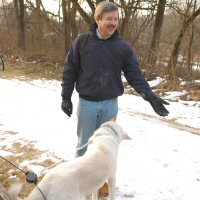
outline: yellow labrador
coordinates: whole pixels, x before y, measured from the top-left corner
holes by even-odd
[[[130,139],[127,135],[118,124],[113,121],[109,121],[101,125],[101,126],[93,135],[89,140],[88,148],[85,154],[81,157],[75,158],[67,162],[62,163],[53,168],[46,174],[42,180],[38,185],[43,194],[36,188],[35,188],[27,199],[28,200],[49,200],[81,200],[85,197],[91,194],[93,200],[98,200],[97,193],[98,189],[108,180],[108,184],[110,197],[111,200],[115,200],[115,178],[117,166],[118,149],[120,142],[124,139]],[[19,193],[20,189],[19,185],[15,185],[10,189],[9,193],[12,199],[13,200],[17,200],[17,194]]]

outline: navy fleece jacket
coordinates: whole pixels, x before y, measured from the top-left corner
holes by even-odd
[[[122,81],[121,76],[122,70],[128,83],[140,94],[144,95],[145,94],[152,93],[151,89],[141,72],[140,67],[135,54],[132,48],[127,41],[118,36],[117,31],[109,38],[105,40],[99,39],[96,34],[96,30],[97,26],[93,25],[89,34],[88,38],[81,56],[79,50],[80,41],[80,37],[77,37],[70,48],[64,66],[63,77],[61,86],[62,86],[62,94],[63,99],[70,99],[75,86],[80,97],[89,100],[97,101],[107,99],[117,98],[119,96],[123,94],[124,90]]]

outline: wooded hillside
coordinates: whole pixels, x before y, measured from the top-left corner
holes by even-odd
[[[140,61],[143,70],[147,78],[150,79],[158,75],[165,76],[172,84],[177,84],[178,78],[184,79],[190,81],[200,79],[200,0],[195,0],[111,0],[118,4],[120,12],[120,19],[119,34],[130,42],[134,48]],[[11,0],[13,1],[0,0],[0,54],[7,56],[11,55],[15,58],[22,58],[28,61],[46,62],[51,63],[55,66],[62,66],[65,59],[67,49],[78,34],[82,32],[86,32],[94,21],[93,15],[96,6],[101,0],[49,0],[48,3],[53,3],[52,7],[54,11],[47,9],[47,1],[41,0]],[[57,5],[57,9],[54,9],[55,5]]]

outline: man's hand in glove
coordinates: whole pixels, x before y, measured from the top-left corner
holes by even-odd
[[[73,111],[73,106],[71,100],[72,99],[63,99],[62,102],[61,107],[64,113],[68,115],[70,118]]]
[[[164,117],[168,115],[169,113],[169,111],[165,108],[163,104],[168,105],[170,104],[159,97],[157,96],[153,93],[150,94],[146,95],[142,95],[144,99],[150,103],[156,113],[161,116],[165,116]]]

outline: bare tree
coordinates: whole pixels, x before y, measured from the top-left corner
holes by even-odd
[[[71,16],[70,19],[71,33],[72,31],[71,36],[71,40],[73,41],[76,37],[78,34],[78,28],[76,20],[77,9],[76,8],[73,3],[72,6],[70,13],[71,13],[70,16]]]
[[[126,31],[126,29],[129,23],[131,15],[132,16],[133,16],[132,14],[134,13],[134,9],[133,6],[135,3],[135,1],[131,1],[129,0],[128,5],[127,4],[125,0],[121,0],[121,5],[123,17],[122,18],[121,26],[120,31],[120,35],[122,35],[123,36]]]
[[[2,12],[2,16],[3,14],[4,16],[5,17],[0,16],[2,21],[0,21],[2,23],[4,17],[5,23],[5,26],[6,24],[5,29],[7,29],[7,32],[9,35],[10,31],[9,32],[8,18],[7,9],[5,0],[2,0],[2,7],[0,11]],[[2,26],[1,29],[3,28],[5,28],[1,25]]]
[[[192,53],[192,47],[195,35],[195,26],[193,22],[190,29],[188,29],[189,41],[188,47],[187,50],[187,67],[186,65],[187,69],[187,78],[190,79],[191,77],[192,70],[191,69]],[[194,13],[196,8],[197,0],[194,1],[193,13]]]
[[[40,0],[35,0],[36,6],[36,15],[37,13],[36,18],[36,22],[37,30],[36,37],[38,42],[40,43],[44,40],[42,40],[43,36],[43,26],[42,13],[41,9],[42,1]]]
[[[16,17],[18,29],[18,46],[20,49],[25,50],[25,29],[24,12],[24,0],[14,0],[14,5]]]
[[[66,51],[69,46],[70,44],[70,32],[71,34],[70,28],[69,15],[68,8],[69,10],[68,4],[70,4],[65,1],[67,0],[62,0],[62,5],[63,19],[63,23],[64,33],[65,43],[64,41],[65,45],[64,46]]]
[[[157,13],[156,14],[154,27],[152,39],[151,41],[150,52],[148,59],[148,63],[152,65],[154,65],[156,64],[157,52],[159,47],[160,39],[163,23],[165,8],[166,4],[166,0],[159,0],[157,9]]]
[[[193,12],[190,16],[187,8],[187,13],[183,22],[182,27],[178,35],[178,36],[175,41],[171,55],[168,65],[170,67],[171,71],[171,76],[169,76],[173,79],[171,80],[175,80],[176,78],[176,69],[177,61],[180,49],[181,44],[184,36],[188,28],[196,18],[196,17],[200,15],[200,8],[196,9],[196,11],[193,11]]]
[[[191,28],[192,29],[188,30],[189,40],[189,42],[187,50],[187,67],[186,65],[187,69],[187,78],[190,79],[191,73],[191,67],[192,53],[191,54],[192,50],[192,47],[194,39],[195,31],[195,27],[193,23],[191,26]]]
[[[89,28],[94,21],[93,18],[93,16],[91,16],[85,11],[84,10],[78,2],[78,0],[71,0],[71,1],[74,5],[76,9],[77,9],[79,13],[85,21],[87,24]],[[94,8],[94,5],[93,7],[92,4],[91,0],[89,6],[91,7],[92,6],[92,8]]]
[[[163,61],[160,65],[161,66],[168,62],[170,72],[176,71],[180,65],[177,61],[177,57],[181,52],[187,62],[179,63],[187,69],[186,73],[174,73],[174,77],[180,75],[183,79],[183,74],[193,75],[190,64],[194,61],[199,62],[200,20],[199,16],[200,12],[198,3],[195,7],[194,2],[199,2],[199,0],[171,0],[169,6],[169,1],[165,0],[109,0],[118,4],[120,16],[119,33],[134,46],[143,69],[149,78],[152,71],[148,67],[148,61],[153,64],[158,57]],[[79,32],[85,32],[91,25],[94,21],[94,16],[95,9],[100,0],[57,0],[58,6],[58,12],[48,10],[44,0],[13,0],[11,3],[5,0],[1,0],[0,8],[1,32],[0,38],[1,42],[1,50],[15,52],[16,46],[26,50],[23,54],[31,58],[39,57],[40,60],[46,60],[55,62],[59,61],[62,62],[67,49],[75,38]],[[164,73],[166,68],[159,67]],[[161,38],[161,30],[165,32]],[[17,38],[16,33],[18,34],[18,42],[15,42]],[[84,9],[85,3],[87,4],[87,9]],[[149,45],[152,51],[149,54]],[[176,2],[182,1],[181,5]],[[26,7],[24,11],[24,3]]]

